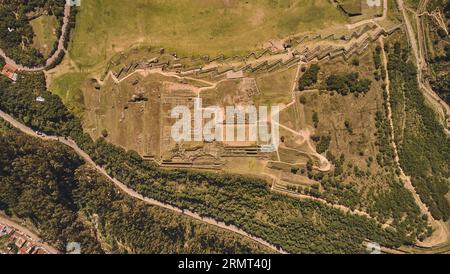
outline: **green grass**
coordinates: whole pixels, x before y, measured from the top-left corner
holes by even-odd
[[[34,46],[47,58],[49,56],[54,45],[57,42],[58,38],[55,34],[55,30],[56,30],[58,26],[58,22],[55,16],[51,16],[43,15],[31,21],[30,23],[33,29],[35,36],[33,42]]]
[[[83,114],[84,110],[84,100],[83,93],[81,88],[84,83],[86,79],[86,73],[67,73],[55,79],[52,83],[50,87],[51,92],[59,96],[72,113],[79,117]]]
[[[171,50],[176,50],[179,54],[196,55],[242,54],[258,48],[265,42],[271,39],[283,38],[295,33],[322,29],[336,23],[345,23],[348,19],[326,0],[260,0],[248,1],[226,0],[145,0],[123,1],[118,4],[112,4],[105,0],[84,0],[77,18],[77,24],[70,49],[71,56],[81,68],[89,68],[105,62],[117,52],[138,44],[161,46]]]
[[[255,101],[256,105],[274,105],[282,103],[288,105],[292,100],[292,96],[291,92],[292,86],[296,76],[296,68],[291,68],[291,69],[279,72],[264,75],[256,79],[261,94],[255,97]]]

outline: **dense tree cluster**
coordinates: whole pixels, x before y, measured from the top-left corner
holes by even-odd
[[[372,216],[376,216],[386,221],[390,218],[392,220],[392,224],[399,230],[405,233],[414,233],[410,236],[417,236],[418,239],[423,240],[431,235],[432,230],[427,225],[427,215],[422,215],[419,208],[416,204],[412,195],[403,185],[403,183],[398,181],[393,178],[388,178],[391,180],[389,184],[389,190],[381,191],[377,189],[377,195],[373,198],[375,202],[369,209],[369,211]],[[407,213],[405,218],[405,212]]]
[[[319,118],[318,113],[314,111],[312,117],[312,121],[314,125],[315,128],[317,128],[319,123]]]
[[[65,56],[65,51],[60,51],[56,57],[51,64],[47,65],[45,68],[46,70],[50,70],[54,68],[60,64],[63,60]]]
[[[389,122],[388,122],[386,113],[377,110],[375,118],[375,123],[377,130],[377,139],[376,144],[378,147],[379,151],[376,157],[377,162],[379,166],[384,167],[388,167],[393,166],[395,155],[394,150],[391,144],[391,131],[389,126]]]
[[[306,70],[300,78],[299,81],[299,90],[302,91],[316,83],[317,83],[318,77],[318,75],[320,68],[317,64],[313,64],[307,69]]]
[[[72,129],[79,128],[79,121],[75,120],[73,115],[66,108],[59,97],[46,90],[46,85],[44,73],[34,73],[32,74],[20,74],[16,83],[13,84],[7,77],[0,77],[0,93],[2,96],[2,100],[0,100],[0,108],[4,111],[12,114],[34,129],[38,129],[49,134],[69,135]],[[44,98],[46,102],[39,102],[35,99],[40,96]]]
[[[450,39],[446,32],[439,25],[434,25],[434,21],[431,19],[429,30],[428,28],[429,35],[428,35],[434,49],[428,55],[433,55],[428,61],[430,62],[433,73],[431,75],[430,83],[434,91],[436,91],[443,100],[449,104],[450,104],[450,72],[448,68],[450,64],[450,44],[449,46]],[[436,9],[442,9],[445,16],[445,21],[449,22],[450,18],[450,1],[438,1],[429,3],[428,6],[429,10]],[[450,30],[450,25],[447,23],[447,30]],[[443,46],[443,53],[440,47]]]
[[[313,136],[314,139],[317,143],[316,147],[316,151],[320,154],[321,154],[327,151],[330,145],[331,139],[331,137],[329,136]]]
[[[327,89],[331,91],[336,91],[342,95],[346,95],[349,93],[365,93],[369,91],[371,86],[371,81],[368,79],[359,79],[359,73],[343,73],[341,74],[330,75],[326,80]]]
[[[391,83],[391,99],[395,105],[395,101],[404,96],[405,99],[402,106],[405,110],[405,126],[401,127],[404,132],[401,140],[396,140],[399,151],[400,161],[403,168],[407,174],[411,176],[411,180],[423,202],[427,204],[434,218],[447,220],[450,215],[450,206],[446,196],[449,190],[448,185],[448,179],[450,176],[450,140],[443,131],[443,127],[438,120],[435,113],[426,102],[417,82],[417,70],[414,64],[409,61],[404,56],[407,49],[402,50],[400,43],[396,43],[389,53],[389,62],[388,66]],[[402,115],[403,111],[393,111],[393,115]],[[394,119],[395,122],[401,119]]]
[[[449,104],[450,104],[450,72],[445,72],[445,73],[438,75],[435,80],[431,81],[430,84],[431,84],[434,91],[438,92],[438,93],[443,100]]]
[[[397,171],[394,161],[394,151],[392,145],[391,131],[387,117],[387,95],[386,90],[382,90],[384,99],[382,107],[376,113],[374,122],[377,130],[375,134],[376,140],[375,144],[378,151],[376,155],[376,163],[380,166],[374,169],[370,167],[374,164],[374,157],[370,156],[366,159],[367,167],[365,171],[363,167],[345,160],[345,155],[335,156],[331,151],[327,151],[327,157],[335,167],[333,172],[324,175],[320,182],[324,190],[320,192],[320,196],[328,201],[346,206],[353,209],[362,209],[382,222],[391,222],[394,227],[409,237],[412,242],[417,238],[422,239],[429,235],[430,231],[426,221],[422,217],[421,213],[412,196],[402,185],[398,180]],[[345,120],[344,125],[348,132],[352,133],[352,126],[350,121]],[[362,181],[367,180],[362,189],[358,185],[354,183],[354,180]],[[379,70],[383,69],[381,62],[377,69]],[[316,142],[318,137],[314,136]],[[375,181],[377,184],[370,184]],[[360,152],[360,156],[365,156]],[[371,174],[375,170],[376,174]]]
[[[0,117],[0,133],[6,131],[12,130],[13,128],[10,124],[6,122],[2,119]]]
[[[450,104],[450,72],[447,68],[450,64],[450,45],[447,45],[444,47],[445,51],[445,55],[441,56],[436,56],[433,61],[433,68],[436,72],[434,77],[431,79],[430,83],[434,91],[436,91],[444,101]]]
[[[73,153],[53,143],[46,143],[12,132],[0,133],[0,210],[28,220],[41,229],[41,236],[62,249],[68,241],[79,241],[88,252],[100,252],[99,245],[90,234],[88,229],[75,215],[76,206],[73,202],[71,190],[75,183],[74,172],[82,164],[81,160]]]
[[[370,189],[368,196],[375,202],[369,206],[368,211],[372,216],[376,216],[385,221],[391,219],[396,228],[407,233],[413,233],[417,238],[422,239],[430,233],[426,220],[422,218],[420,210],[416,204],[412,195],[402,184],[398,179],[398,169],[394,162],[395,154],[392,144],[392,134],[387,117],[387,91],[383,90],[384,101],[383,102],[383,111],[377,111],[375,117],[375,123],[377,130],[376,136],[377,138],[376,144],[378,148],[376,159],[377,164],[389,173],[382,175],[389,186],[388,190],[376,189]],[[405,212],[407,217],[405,218]]]
[[[361,244],[364,238],[376,239],[386,245],[395,245],[401,243],[409,243],[404,235],[381,229],[377,224],[365,218],[352,215],[346,215],[339,211],[317,202],[297,200],[286,196],[272,193],[266,183],[258,179],[239,176],[203,173],[180,170],[163,171],[144,161],[134,152],[126,152],[100,139],[95,143],[95,151],[91,152],[98,163],[105,167],[110,174],[144,195],[186,209],[192,210],[205,216],[209,216],[240,227],[292,252],[362,252],[364,248]],[[314,220],[307,216],[315,216]],[[264,218],[256,217],[263,214]]]
[[[100,253],[104,252],[123,253],[257,253],[270,251],[250,240],[223,230],[203,224],[188,217],[162,209],[146,205],[139,201],[127,197],[118,191],[103,177],[87,166],[72,152],[61,144],[41,141],[16,132],[0,133],[0,210],[29,221],[38,228],[42,237],[47,241],[64,251],[67,242],[80,241],[83,253]]]
[[[32,46],[33,42],[34,34],[30,21],[37,16],[44,13],[56,16],[61,26],[63,21],[65,0],[34,0],[30,1],[12,0],[0,2],[0,26],[0,48],[4,50],[7,55],[18,63],[28,66],[38,66],[44,63],[44,57],[37,49]],[[56,49],[56,45],[53,45],[53,53]]]

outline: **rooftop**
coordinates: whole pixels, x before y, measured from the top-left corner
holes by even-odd
[[[7,77],[13,81],[16,81],[17,79],[17,73],[16,73],[18,69],[15,67],[9,64],[6,64],[3,68],[1,74],[2,74]]]

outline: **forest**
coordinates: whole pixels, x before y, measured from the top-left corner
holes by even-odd
[[[389,57],[388,67],[391,83],[392,105],[404,108],[404,126],[396,125],[394,126],[403,130],[402,138],[395,140],[399,149],[400,162],[406,174],[410,176],[413,184],[422,200],[429,208],[434,218],[448,220],[450,213],[450,206],[446,196],[449,190],[448,185],[450,174],[450,139],[446,135],[436,113],[427,104],[417,82],[417,70],[415,66],[409,59],[409,50],[402,47],[400,43],[396,42],[393,47],[389,47]],[[393,110],[394,121],[402,121],[395,115],[401,115],[402,111]],[[395,102],[399,98],[406,98],[401,102]]]
[[[32,46],[34,35],[30,22],[36,15],[45,13],[56,16],[61,26],[64,15],[64,10],[65,0],[35,0],[29,1],[11,0],[9,1],[2,1],[0,8],[0,33],[0,48],[4,50],[7,56],[11,58],[20,64],[31,67],[36,66],[43,65],[45,61],[43,55],[37,49]],[[53,45],[52,53],[56,50],[57,44]]]
[[[447,104],[450,104],[450,72],[448,69],[450,62],[450,51],[449,38],[446,32],[442,30],[442,28],[434,26],[436,27],[430,29],[431,34],[432,38],[433,47],[435,47],[444,41],[443,52],[440,54],[438,50],[434,50],[435,54],[434,58],[429,58],[433,72],[430,83],[432,87]],[[446,21],[450,20],[450,1],[446,1],[446,3],[443,9],[445,18]],[[450,25],[447,25],[447,29],[450,29]]]
[[[316,148],[319,153],[326,152],[326,157],[334,166],[334,171],[325,174],[313,171],[309,177],[321,182],[322,189],[318,192],[320,197],[332,203],[345,205],[350,208],[364,210],[381,222],[392,222],[393,227],[414,238],[422,239],[429,235],[431,230],[415,202],[413,197],[409,191],[403,187],[399,176],[399,171],[394,161],[395,153],[392,144],[392,133],[389,125],[386,86],[380,83],[381,88],[377,88],[372,91],[382,93],[382,104],[378,106],[373,122],[376,128],[374,135],[376,149],[373,154],[367,155],[363,152],[359,152],[359,156],[366,158],[366,165],[357,165],[343,153],[339,151],[333,151],[338,155],[333,155],[332,151],[326,151],[326,136],[319,136],[313,135],[312,139],[317,143]],[[374,71],[378,73],[380,82],[385,71],[381,61],[381,47],[377,46],[373,52],[373,61]],[[346,120],[344,124],[347,131],[352,132],[352,125]],[[362,183],[354,183],[359,181]]]
[[[0,120],[0,209],[8,214],[31,222],[39,231],[42,238],[64,252],[67,242],[77,241],[81,244],[83,253],[251,253],[266,253],[271,251],[244,237],[197,221],[177,213],[147,205],[139,201],[129,198],[114,188],[113,184],[93,169],[87,166],[67,147],[58,143],[42,141],[14,131],[1,131],[4,122]]]
[[[180,170],[162,170],[143,160],[134,152],[127,152],[108,143],[100,138],[95,144],[95,151],[91,154],[98,163],[106,168],[111,175],[146,196],[186,209],[238,226],[283,248],[289,252],[298,253],[340,253],[363,252],[364,248],[362,242],[368,238],[389,246],[411,243],[409,238],[405,235],[391,230],[385,230],[373,221],[366,218],[348,214],[314,201],[300,200],[271,192],[266,182],[259,179],[234,175],[218,174]]]
[[[320,68],[317,64],[313,64],[308,68],[302,68],[303,74],[300,78],[299,81],[299,90],[302,91],[310,87],[314,84],[317,83],[318,78],[318,74],[320,70]]]
[[[38,129],[51,135],[61,135],[68,136],[73,128],[80,128],[79,124],[73,125],[73,123],[79,123],[64,105],[59,97],[54,95],[46,89],[46,81],[43,73],[23,73],[19,75],[17,82],[13,84],[7,77],[0,76],[0,93],[2,96],[2,100],[0,100],[0,109],[8,113],[10,113],[34,129]],[[44,98],[46,102],[39,102],[35,99],[40,96]]]
[[[340,74],[334,74],[327,77],[326,82],[327,90],[331,91],[335,91],[342,95],[346,95],[349,93],[365,93],[369,91],[371,86],[371,80],[367,79],[359,79],[359,73],[342,73]]]

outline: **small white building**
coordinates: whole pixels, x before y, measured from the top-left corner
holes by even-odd
[[[260,148],[260,152],[265,153],[271,153],[276,151],[277,150],[273,144],[269,144],[267,145],[261,145]]]

